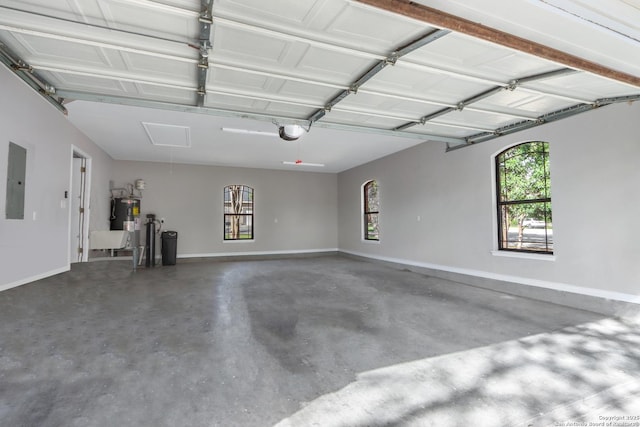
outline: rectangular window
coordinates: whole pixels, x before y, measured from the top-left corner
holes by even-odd
[[[231,185],[224,188],[224,240],[252,240],[254,237],[253,224],[254,202],[254,192],[252,188],[244,185]]]

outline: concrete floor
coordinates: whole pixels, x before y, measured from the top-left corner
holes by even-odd
[[[130,271],[130,262],[108,261],[74,265],[72,271],[0,293],[0,426],[119,426],[275,426],[283,427],[304,426],[553,426],[602,421],[602,417],[640,416],[640,334],[634,322],[468,286],[375,264],[336,256],[279,260],[228,262],[180,262],[175,266]]]

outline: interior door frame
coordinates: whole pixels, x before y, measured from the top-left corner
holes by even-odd
[[[69,265],[72,262],[70,253],[72,241],[72,232],[81,224],[71,224],[72,215],[71,206],[71,198],[76,196],[72,194],[73,182],[76,177],[77,172],[73,170],[73,156],[85,159],[85,170],[84,185],[81,186],[83,193],[81,196],[82,200],[81,205],[84,209],[82,223],[80,246],[83,250],[80,262],[87,262],[89,253],[89,233],[91,189],[92,163],[91,156],[78,147],[71,145],[70,160],[69,190],[67,202],[69,206],[68,221],[68,244],[67,251]]]

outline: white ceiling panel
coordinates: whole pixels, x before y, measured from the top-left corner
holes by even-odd
[[[238,111],[247,111],[259,113],[263,113],[267,102],[263,101],[257,101],[255,98],[247,96],[231,96],[211,90],[207,92],[204,105],[209,108],[216,108],[233,110]]]
[[[256,29],[271,30],[297,38],[301,37],[348,48],[361,50],[375,54],[384,55],[432,28],[421,23],[384,11],[371,8],[353,1],[317,0],[308,0],[295,2],[290,0],[274,0],[267,2],[259,0],[216,0],[215,15],[233,22],[241,21],[251,23]]]
[[[93,92],[98,89],[101,93],[113,95],[126,95],[127,91],[125,85],[127,83],[111,79],[99,79],[94,77],[63,73],[59,73],[44,71],[38,71],[38,74],[56,87],[64,87],[70,89],[86,92]]]
[[[409,96],[418,96],[427,100],[454,104],[489,89],[493,86],[487,83],[456,78],[450,75],[432,72],[413,67],[407,67],[401,64],[391,67],[387,67],[365,85],[366,89]]]
[[[354,76],[364,73],[375,61],[368,58],[364,58],[353,55],[348,52],[342,52],[332,51],[310,45],[298,62],[296,68],[308,73],[315,75],[319,78],[331,79],[331,81],[350,81],[354,79]]]
[[[358,94],[348,97],[338,105],[342,107],[346,107],[354,109],[373,109],[382,113],[391,111],[400,116],[406,116],[418,119],[423,116],[439,110],[444,106],[424,103],[396,98],[372,95],[368,93],[358,93]]]
[[[189,92],[191,95],[196,88],[188,81],[184,81],[161,79],[155,76],[150,76],[144,77],[137,73],[133,73],[124,71],[109,71],[109,74],[105,74],[104,70],[95,68],[67,66],[64,68],[59,68],[65,65],[55,64],[38,63],[32,66],[38,73],[52,73],[59,82],[65,82],[62,86],[68,89],[75,85],[74,81],[78,78],[87,78],[124,83],[143,84],[160,88],[167,88],[178,89]],[[182,77],[177,74],[176,78]]]
[[[504,90],[490,97],[473,104],[474,107],[492,110],[508,112],[515,114],[533,115],[538,116],[545,112],[556,111],[576,104],[579,101],[573,101],[557,97],[550,97],[531,92],[524,90],[517,89],[512,91],[508,90]]]
[[[186,36],[181,40],[174,40],[168,36],[163,37],[145,29],[134,30],[117,28],[113,25],[85,23],[91,19],[78,18],[79,20],[60,19],[53,10],[49,13],[35,14],[20,8],[7,8],[0,2],[1,11],[0,16],[0,27],[13,33],[36,35],[62,41],[72,41],[80,45],[90,45],[104,47],[109,47],[116,50],[125,50],[129,48],[145,49],[159,54],[172,55],[183,55],[187,57],[194,57],[195,49],[187,44],[194,40]]]
[[[237,58],[251,61],[253,63],[257,61],[275,64],[281,63],[290,47],[291,42],[283,39],[267,38],[260,34],[217,25],[214,28],[212,59],[214,59],[219,56],[232,59]]]
[[[107,2],[98,2],[100,11],[106,22],[117,28],[130,28],[143,29],[145,33],[161,34],[165,37],[182,39],[186,37],[190,39],[196,39],[199,33],[198,12],[199,7],[198,2],[191,2],[189,9],[148,1],[114,0]]]
[[[464,109],[460,111],[456,110],[432,120],[433,123],[437,123],[443,125],[466,127],[477,130],[490,132],[496,129],[512,123],[522,121],[506,115],[492,114],[490,115],[475,111]]]
[[[47,1],[43,0],[2,0],[1,5],[10,8],[15,8],[39,14],[54,15],[63,18],[73,20],[82,20],[83,18],[82,6],[78,1],[60,0],[51,0]],[[2,15],[7,15],[11,14],[11,9],[4,9]],[[91,3],[96,4],[92,0]]]
[[[37,83],[54,104],[66,99],[71,121],[116,158],[166,161],[166,147],[150,147],[139,123],[145,122],[192,128],[192,149],[174,153],[177,161],[281,168],[286,146],[254,142],[248,135],[232,136],[215,129],[231,123],[273,132],[277,124],[300,123],[310,130],[304,144],[312,155],[305,161],[327,163],[326,171],[338,171],[426,140],[472,145],[477,134],[492,135],[505,126],[607,98],[616,103],[640,99],[640,86],[605,78],[518,51],[350,0],[214,0],[209,11],[197,0],[0,0],[0,60],[26,79],[39,78]],[[461,1],[419,0],[426,5],[457,12],[467,20],[496,26],[567,51],[639,75],[640,67],[633,58],[640,57],[636,0],[604,0],[596,5],[584,0],[513,0],[507,4],[498,0]],[[129,137],[114,134],[115,126],[130,131]],[[112,141],[115,136],[128,140],[126,147]],[[214,149],[209,143],[212,132],[217,141]],[[126,107],[104,103],[131,104]],[[113,119],[111,126],[101,123]],[[184,111],[203,113],[194,116]]]
[[[193,80],[194,67],[193,64],[184,62],[168,60],[164,58],[159,58],[152,56],[129,53],[122,53],[121,56],[124,63],[124,68],[131,72],[137,73],[142,76],[163,78],[171,80],[180,80],[186,83]]]
[[[338,108],[336,110],[332,110],[328,115],[328,119],[332,122],[357,126],[373,126],[387,129],[391,129],[403,124],[407,121],[403,118],[393,118],[376,116],[365,112],[361,113],[350,112],[346,109]]]
[[[482,40],[477,40],[465,35],[453,33],[413,53],[406,58],[409,62],[437,67],[450,71],[455,71],[463,75],[469,75],[479,77],[485,77],[487,80],[508,83],[511,79],[524,77],[562,68],[561,66],[539,58],[495,45]],[[455,51],[455,55],[450,54]]]
[[[265,76],[239,72],[225,69],[213,69],[208,75],[209,79],[208,83],[210,86],[225,87],[232,89],[266,90],[269,83],[272,79]]]
[[[438,135],[444,137],[454,137],[463,139],[464,138],[479,133],[477,130],[459,127],[439,125],[436,123],[428,122],[423,125],[418,124],[406,130],[410,133],[414,133],[422,135]]]
[[[265,99],[261,99],[250,95],[238,94],[235,96],[226,95],[222,92],[217,92],[213,90],[208,92],[205,101],[205,107],[264,115],[265,114],[271,114],[277,117],[281,116],[290,117],[293,119],[304,119],[310,115],[315,111],[314,107],[294,105],[281,102],[269,101]]]
[[[265,103],[265,107],[260,112],[274,116],[284,116],[303,120],[313,114],[316,109],[315,108],[290,104],[277,102]],[[274,120],[277,122],[287,122],[280,120]]]
[[[321,107],[326,100],[336,93],[336,89],[313,85],[306,84],[298,82],[279,79],[272,79],[272,85],[277,91],[280,94],[287,97],[295,97],[299,99],[314,103],[318,103]]]
[[[285,25],[297,25],[301,26],[313,18],[320,10],[326,2],[323,0],[301,0],[293,2],[285,0],[271,0],[267,2],[260,0],[244,0],[240,1],[232,0],[216,0],[216,10],[222,13],[234,13],[245,16],[249,18],[279,22]]]
[[[502,0],[415,0],[415,2],[503,31],[538,43],[636,76],[640,75],[639,49],[638,42],[640,36],[627,30],[631,21],[637,27],[639,20],[634,20],[635,13],[621,10],[630,6],[637,9],[637,0],[612,0],[582,1],[599,12],[589,16],[577,10],[569,3],[577,3],[572,0],[519,0],[506,2]],[[616,19],[610,20],[610,15]],[[621,21],[621,25],[614,21]]]
[[[546,0],[547,4],[552,7],[567,14],[571,14],[577,20],[589,21],[599,27],[609,30],[615,29],[620,36],[638,39],[640,39],[640,2],[637,0],[627,0],[608,2],[598,2],[579,0]]]
[[[181,89],[166,87],[161,87],[153,85],[148,85],[139,83],[135,83],[136,92],[131,95],[137,95],[143,98],[153,99],[158,101],[175,102],[179,104],[191,104],[195,98],[193,92]]]
[[[343,12],[336,16],[325,30],[330,34],[335,35],[342,40],[357,40],[360,46],[367,46],[368,50],[383,53],[389,53],[422,34],[433,29],[422,24],[397,17],[392,17],[386,12],[370,8],[354,3],[348,3]],[[375,49],[370,48],[375,45]]]
[[[251,100],[278,103],[290,105],[298,107],[317,108],[324,107],[321,102],[312,100],[294,97],[286,96],[265,91],[233,90],[226,87],[208,86],[207,94],[211,94],[216,93],[228,96],[232,96],[238,98],[243,98]]]
[[[626,84],[607,79],[588,73],[577,73],[579,74],[553,78],[531,83],[524,86],[544,91],[555,92],[569,91],[572,95],[582,98],[594,100],[601,98],[621,96],[638,93],[638,89]]]
[[[25,60],[30,62],[50,62],[54,61],[63,64],[84,64],[109,68],[113,65],[105,53],[99,47],[78,44],[61,40],[22,34],[7,34],[7,32],[0,32],[3,38],[3,42],[9,46],[15,51],[20,52]]]

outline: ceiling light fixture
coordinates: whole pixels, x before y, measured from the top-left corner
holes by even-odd
[[[226,128],[224,127],[220,129],[225,132],[243,134],[259,135],[266,136],[271,136],[276,137],[280,134],[273,132],[259,131],[243,129],[231,128]]]
[[[310,163],[304,162],[301,160],[297,160],[294,162],[289,161],[285,161],[281,162],[285,165],[302,166],[322,167],[326,167],[325,166],[324,164],[316,163]]]

